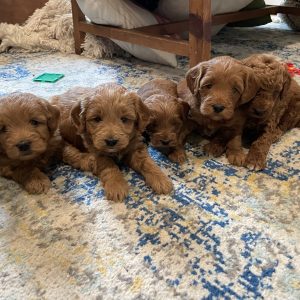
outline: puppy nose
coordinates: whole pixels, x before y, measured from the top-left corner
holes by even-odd
[[[21,152],[25,152],[29,150],[30,150],[31,146],[31,142],[29,141],[23,141],[19,142],[16,146]]]
[[[160,142],[164,145],[168,145],[170,142],[170,140],[160,140]]]
[[[115,146],[117,144],[118,140],[114,139],[106,139],[105,141],[108,147],[109,146]]]
[[[253,110],[255,114],[255,115],[260,116],[262,116],[265,112],[266,111],[262,109],[258,109],[254,108]]]
[[[215,104],[214,106],[213,104],[213,110],[217,113],[219,113],[223,111],[225,107],[224,106],[219,104]]]

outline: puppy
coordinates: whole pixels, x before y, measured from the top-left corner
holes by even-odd
[[[256,78],[252,69],[244,65],[238,61],[228,56],[221,56],[199,64],[188,71],[186,75],[186,82],[179,83],[178,90],[178,95],[186,98],[191,107],[191,119],[195,121],[198,125],[198,131],[201,131],[208,135],[212,136],[212,140],[203,148],[206,152],[216,157],[222,155],[226,150],[226,156],[231,164],[242,165],[245,159],[245,155],[242,149],[241,138],[245,121],[245,116],[243,108],[256,94],[258,90],[258,84]],[[188,95],[184,85],[188,87],[192,95]]]
[[[62,117],[60,124],[61,133],[64,139],[72,145],[66,147],[64,151],[64,161],[75,167],[80,168],[84,165],[84,170],[90,167],[94,174],[101,179],[107,198],[113,200],[123,200],[128,194],[128,185],[117,165],[115,160],[121,160],[127,164],[133,169],[143,175],[147,184],[152,187],[155,192],[166,194],[172,191],[172,184],[168,177],[163,173],[150,157],[141,135],[148,123],[150,112],[136,93],[129,92],[123,87],[113,83],[100,85],[93,89],[86,90],[78,88],[74,88],[62,95],[54,97],[52,100],[61,110]],[[91,159],[91,155],[94,159],[96,166]]]
[[[259,82],[260,87],[259,91],[249,105],[247,112],[247,119],[245,132],[255,129],[258,133],[258,138],[252,143],[244,165],[251,169],[258,170],[265,168],[266,160],[271,144],[277,140],[283,133],[292,128],[299,127],[300,115],[300,87],[291,77],[286,66],[275,57],[271,55],[263,54],[255,54],[241,61],[242,63],[252,68]]]
[[[28,93],[14,93],[0,98],[0,175],[12,179],[22,185],[28,193],[35,194],[46,193],[50,187],[50,180],[42,170],[50,163],[52,159],[59,155],[62,147],[62,143],[57,131],[60,113],[58,109],[45,100]]]
[[[168,155],[169,159],[178,163],[183,163],[186,159],[184,147],[187,135],[191,132],[192,128],[191,122],[188,118],[190,108],[188,103],[178,98],[177,93],[177,84],[173,81],[162,79],[154,79],[144,85],[138,90],[138,94],[142,99],[151,112],[150,122],[146,129],[146,131],[150,139],[151,144],[160,151]]]
[[[95,157],[92,153],[87,152],[88,146],[84,144],[85,140],[82,135],[78,130],[75,123],[73,121],[70,111],[72,107],[79,103],[83,102],[85,98],[92,96],[95,92],[95,89],[90,88],[86,87],[77,87],[71,89],[64,93],[58,96],[53,96],[50,100],[50,102],[59,108],[61,117],[60,118],[59,127],[61,135],[65,142],[65,146],[63,152],[63,157],[64,161],[76,168],[85,171],[95,172],[96,166],[96,162]],[[69,152],[74,154],[73,160],[70,163],[71,156],[70,158],[68,154]]]

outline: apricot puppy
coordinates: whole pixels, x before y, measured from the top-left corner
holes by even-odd
[[[252,68],[258,80],[260,88],[257,94],[251,102],[247,111],[246,134],[248,129],[255,129],[259,134],[256,140],[252,143],[245,162],[245,166],[251,169],[258,170],[265,168],[267,156],[272,143],[278,140],[281,135],[288,130],[300,126],[300,88],[296,81],[292,79],[284,63],[280,62],[276,57],[266,54],[256,54],[241,60],[244,64]]]
[[[252,69],[244,65],[240,62],[228,56],[221,56],[199,64],[188,71],[186,75],[186,84],[193,96],[186,97],[188,93],[182,88],[184,82],[180,84],[181,92],[185,96],[191,107],[191,118],[197,122],[200,131],[207,132],[213,137],[209,144],[205,146],[204,150],[214,156],[221,156],[226,150],[226,156],[231,164],[242,165],[245,159],[245,155],[242,150],[241,137],[246,119],[242,107],[252,99],[256,94],[259,88],[256,78]]]
[[[0,175],[13,180],[17,182],[23,186],[27,192],[34,194],[46,193],[50,187],[50,180],[44,172],[43,174],[43,169],[50,163],[52,158],[57,158],[61,150],[62,146],[61,140],[57,132],[59,117],[59,110],[50,104],[45,100],[28,93],[14,93],[0,98]]]
[[[52,102],[60,107],[62,116],[60,126],[62,137],[73,146],[67,146],[64,151],[64,160],[72,166],[85,170],[89,168],[101,179],[107,198],[113,200],[123,200],[128,194],[128,185],[115,161],[121,160],[127,164],[133,169],[143,175],[147,184],[152,187],[155,192],[166,194],[171,192],[173,187],[171,181],[161,170],[150,157],[141,135],[148,123],[150,112],[136,93],[129,92],[123,87],[113,83],[100,85],[93,89],[74,88],[62,95],[53,98]]]
[[[142,86],[138,91],[138,93],[151,112],[150,122],[146,129],[149,136],[151,144],[156,148],[167,155],[173,161],[179,163],[183,163],[186,159],[184,147],[187,135],[192,131],[192,123],[188,119],[188,115],[190,108],[188,103],[178,98],[177,93],[177,84],[171,80],[161,79],[154,79]]]

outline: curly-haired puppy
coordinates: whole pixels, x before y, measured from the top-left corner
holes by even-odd
[[[64,151],[64,160],[71,165],[80,168],[82,164],[77,162],[80,160],[88,160],[85,166],[90,164],[90,156],[85,156],[92,154],[96,162],[96,167],[92,170],[102,181],[107,198],[113,200],[121,200],[128,195],[128,185],[115,161],[122,160],[133,169],[143,175],[148,185],[152,187],[155,192],[167,194],[172,191],[172,184],[169,179],[154,162],[150,157],[141,135],[148,123],[150,115],[149,111],[140,98],[136,93],[128,92],[124,87],[111,83],[107,83],[85,91],[79,88],[74,88],[62,95],[54,97],[52,101],[60,107],[62,116],[60,126],[62,137],[73,146],[67,146]]]
[[[255,54],[241,61],[253,69],[260,85],[260,90],[250,104],[247,111],[246,134],[248,129],[255,130],[259,133],[258,137],[252,144],[246,159],[245,164],[248,168],[258,170],[265,168],[266,160],[271,144],[277,140],[284,132],[292,128],[299,126],[300,116],[300,87],[291,77],[284,63],[280,62],[276,57],[266,54]]]
[[[256,95],[258,88],[258,84],[256,78],[252,69],[242,64],[237,60],[227,56],[221,56],[199,64],[188,71],[186,75],[186,83],[183,82],[178,85],[178,93],[180,97],[186,97],[191,107],[191,117],[199,126],[199,130],[214,137],[203,149],[214,156],[220,156],[225,152],[230,163],[240,165],[244,164],[245,155],[242,149],[241,141],[241,137],[245,121],[244,113],[242,107],[252,99]],[[184,87],[185,83],[193,95],[187,97],[187,93]]]
[[[58,155],[62,147],[61,140],[57,132],[59,117],[59,110],[43,99],[29,93],[14,93],[0,98],[0,175],[12,179],[22,185],[28,192],[33,194],[46,193],[50,187],[50,181],[43,170],[54,156]]]
[[[184,147],[187,135],[191,132],[192,128],[191,121],[188,120],[188,115],[190,108],[188,103],[178,98],[177,93],[177,84],[171,80],[161,79],[154,79],[142,86],[138,91],[139,95],[150,110],[151,114],[150,122],[146,129],[146,131],[150,139],[151,144],[156,148],[167,155],[173,161],[179,163],[183,163],[186,159]]]

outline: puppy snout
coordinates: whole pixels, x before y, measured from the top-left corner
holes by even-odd
[[[222,105],[218,104],[214,104],[213,106],[212,104],[214,112],[219,113],[223,111],[225,107]]]
[[[163,139],[165,140],[160,140],[160,142],[163,143],[161,144],[166,146],[170,144],[170,140],[169,140]]]
[[[27,151],[31,150],[31,142],[29,141],[23,141],[19,142],[16,146],[19,150],[19,151],[23,152],[27,152]]]
[[[116,139],[106,139],[105,141],[107,146],[113,147],[114,146],[118,143],[118,140]]]
[[[264,115],[265,111],[266,110],[262,109],[254,108],[253,110],[254,114],[260,117],[260,116]]]

